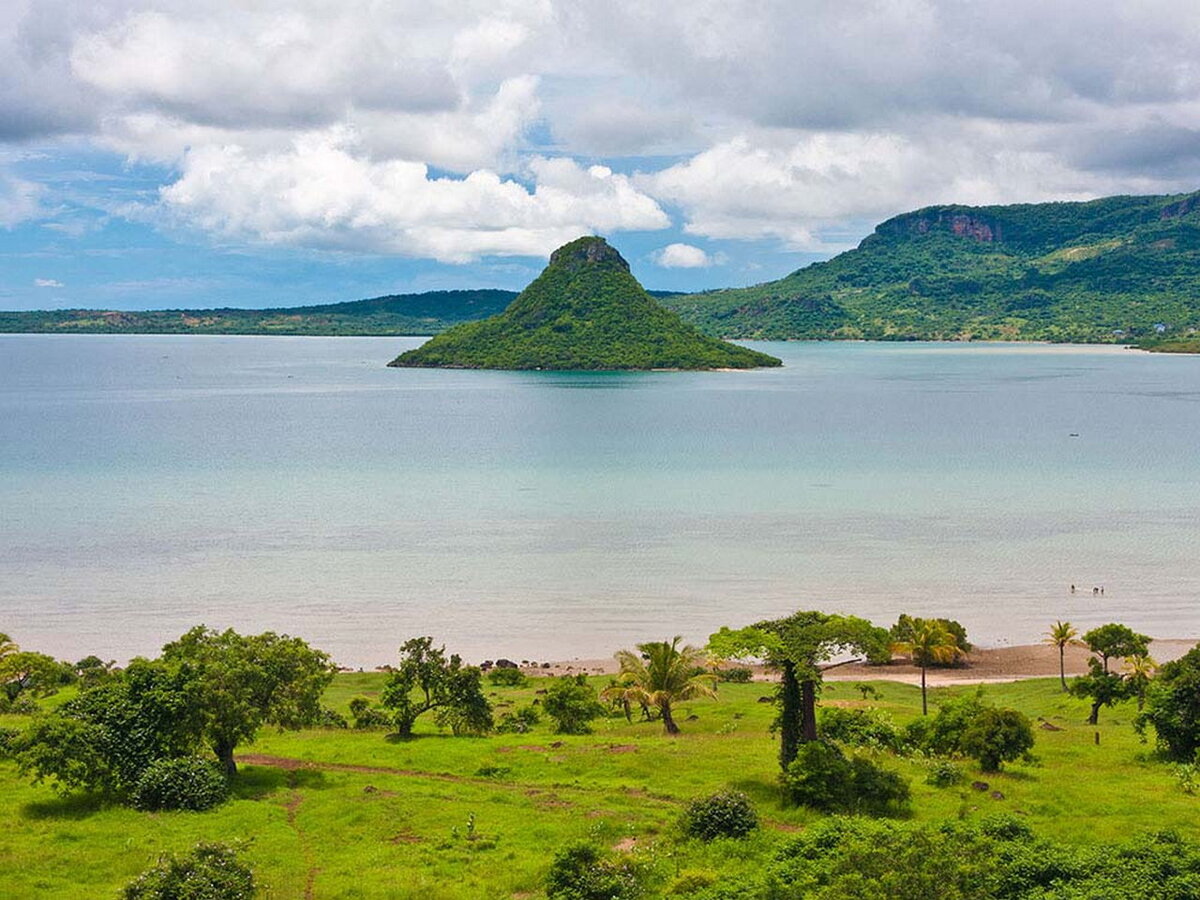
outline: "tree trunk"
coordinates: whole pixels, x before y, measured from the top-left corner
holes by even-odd
[[[923,664],[921,668],[921,682],[922,704],[922,715],[927,717],[927,705],[926,682],[926,668]]]
[[[781,739],[780,754],[780,762],[782,769],[786,771],[791,762],[795,759],[801,739],[800,731],[801,713],[801,694],[799,682],[796,677],[794,663],[784,662],[781,669],[781,680],[779,692],[780,705],[779,722]]]
[[[415,722],[416,716],[406,716],[402,717],[398,716],[396,719],[396,724],[397,734],[403,738],[410,738],[412,735],[412,730]]]
[[[214,742],[212,748],[224,773],[227,778],[233,778],[237,774],[237,769],[233,754],[234,746],[232,742],[218,740]]]
[[[673,718],[671,708],[669,702],[663,702],[660,706],[661,713],[664,724],[665,733],[672,736],[678,735],[681,731]]]
[[[816,682],[811,680],[801,681],[802,717],[801,741],[805,742],[814,741],[818,738],[815,707],[816,703]]]
[[[1102,701],[1097,700],[1092,703],[1091,712],[1087,720],[1087,724],[1093,725],[1093,726],[1098,724],[1098,714],[1102,705]]]
[[[1065,679],[1065,645],[1059,645],[1060,653],[1060,678],[1062,689],[1065,692],[1069,690]]]

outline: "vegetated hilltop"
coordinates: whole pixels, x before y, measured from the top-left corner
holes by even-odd
[[[217,309],[132,311],[67,310],[0,312],[0,332],[73,333],[148,333],[402,336],[435,334],[461,322],[483,318],[499,312],[517,295],[512,291],[485,289],[443,291],[387,296],[336,304],[268,309]]]
[[[978,207],[937,205],[886,220],[855,249],[797,271],[780,280],[751,287],[668,298],[663,302],[706,333],[728,337],[769,339],[976,340],[1029,340],[1124,343],[1186,338],[1200,328],[1200,193],[1168,196],[1118,196],[1089,201]]]
[[[399,367],[440,367],[506,369],[606,370],[747,368],[782,365],[779,359],[703,335],[654,301],[630,273],[628,263],[601,237],[582,237],[554,251],[545,270],[501,314],[482,321],[463,324],[438,335],[425,344],[396,358],[389,365]]]

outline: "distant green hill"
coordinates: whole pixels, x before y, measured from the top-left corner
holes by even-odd
[[[150,333],[322,335],[433,335],[461,322],[484,318],[503,310],[516,296],[515,292],[489,289],[444,291],[388,296],[334,304],[257,310],[224,308],[220,309],[136,311],[63,310],[50,311],[0,312],[0,332],[77,333]]]
[[[703,335],[681,321],[678,316],[657,304],[630,273],[628,263],[600,237],[583,237],[554,251],[545,270],[501,314],[485,320],[458,325],[394,359],[389,365],[400,367],[454,367],[461,368],[590,370],[746,368],[781,365],[776,358]]]
[[[780,280],[752,287],[666,298],[662,302],[709,335],[766,339],[813,339],[930,340],[985,339],[1097,342],[1150,342],[1187,336],[1200,327],[1200,192],[1185,195],[1113,197],[1087,202],[977,207],[938,206],[907,213],[883,222],[855,249],[799,270]]]

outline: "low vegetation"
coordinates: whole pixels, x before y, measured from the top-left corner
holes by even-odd
[[[683,733],[667,739],[660,714],[627,717],[620,704],[599,700],[611,677],[529,678],[524,684],[494,684],[423,638],[412,640],[393,671],[315,676],[299,664],[276,684],[282,700],[235,749],[236,775],[219,766],[204,710],[217,671],[241,671],[245,648],[290,646],[303,658],[321,657],[279,636],[228,636],[198,628],[161,656],[39,694],[37,712],[0,716],[7,754],[0,751],[0,851],[6,897],[124,896],[487,898],[678,897],[763,900],[817,897],[945,897],[1047,900],[1087,897],[1192,897],[1200,875],[1194,746],[1200,741],[1195,705],[1200,649],[1148,676],[1142,713],[1134,694],[1115,700],[1101,725],[1087,725],[1091,698],[1061,692],[1057,678],[968,688],[929,688],[926,716],[918,688],[892,682],[831,682],[838,647],[868,647],[888,633],[861,621],[807,611],[745,631],[714,634],[712,650],[758,642],[779,668],[791,665],[797,689],[790,701],[781,682],[720,683],[716,691],[672,700]],[[457,678],[480,687],[466,708],[487,713],[495,727],[455,732],[456,715],[433,706],[402,736],[396,693],[407,683],[412,705]],[[784,714],[804,718],[802,678],[815,681],[814,740],[794,722],[795,753],[783,771],[778,766]],[[1115,643],[1094,643],[1117,678]],[[386,723],[368,728],[342,727],[370,713]],[[179,644],[204,645],[185,661]]]

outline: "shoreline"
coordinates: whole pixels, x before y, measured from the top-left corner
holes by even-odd
[[[976,647],[967,657],[966,665],[952,668],[929,668],[926,674],[927,684],[932,687],[1002,683],[1039,678],[1057,678],[1059,674],[1058,649],[1051,644],[1027,644],[998,647]],[[839,665],[823,677],[827,682],[884,681],[920,685],[921,669],[904,661],[875,666],[853,663]],[[548,667],[544,664],[520,666],[521,670],[531,677],[549,677],[580,674],[595,675],[614,675],[620,670],[614,658],[578,658],[570,660],[549,661]],[[1200,643],[1200,638],[1153,638],[1150,647],[1151,657],[1160,665],[1180,657]],[[1086,674],[1091,653],[1085,647],[1068,647],[1063,657],[1066,677]],[[751,666],[755,681],[774,681],[775,677],[760,665]]]

